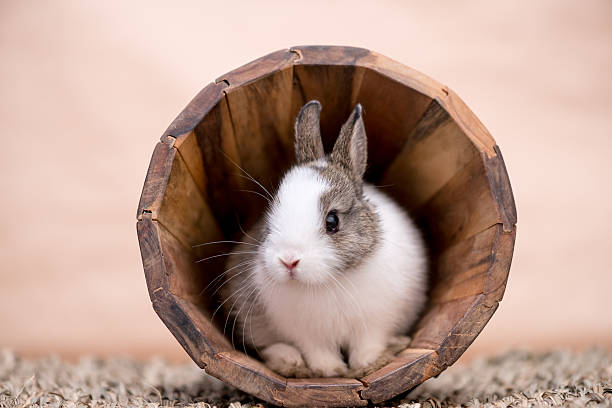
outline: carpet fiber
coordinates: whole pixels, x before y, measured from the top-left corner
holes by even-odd
[[[263,408],[264,404],[206,375],[193,364],[170,365],[160,360],[139,362],[124,358],[99,359],[83,357],[77,364],[70,364],[53,357],[36,360],[25,359],[7,350],[0,352],[0,407],[140,407],[153,408],[161,406],[198,407]],[[509,352],[490,359],[475,360],[467,365],[455,365],[410,393],[386,404],[403,408],[432,408],[461,405],[470,407],[491,406],[499,407],[518,406],[567,406],[612,407],[612,353],[601,350],[590,350],[579,353],[560,351],[547,353]]]

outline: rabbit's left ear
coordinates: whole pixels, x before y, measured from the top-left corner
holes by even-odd
[[[360,182],[366,170],[367,158],[367,139],[362,114],[362,108],[360,104],[357,104],[347,120],[342,127],[330,157],[332,162],[338,163],[350,172],[356,182]]]
[[[320,124],[320,119],[321,105],[317,100],[312,100],[304,105],[297,116],[295,124],[295,154],[298,164],[301,164],[320,159],[325,156],[321,137]]]

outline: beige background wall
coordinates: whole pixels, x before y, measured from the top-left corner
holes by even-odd
[[[183,1],[177,7],[161,1],[111,2],[83,1],[34,2],[6,1],[0,2],[0,342],[0,347],[8,346],[32,355],[54,351],[72,357],[82,353],[124,353],[145,356],[156,352],[177,360],[186,356],[153,312],[147,297],[135,231],[136,206],[152,149],[159,135],[197,91],[219,75],[268,52],[301,44],[338,44],[368,47],[427,73],[457,91],[483,121],[501,146],[514,188],[519,218],[515,256],[505,300],[469,353],[487,353],[515,346],[546,347],[601,345],[612,347],[612,245],[610,240],[612,203],[612,2],[606,0],[583,2],[554,0],[506,2],[477,1],[457,2],[343,2],[219,2]]]

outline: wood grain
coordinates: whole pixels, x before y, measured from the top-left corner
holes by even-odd
[[[281,405],[281,401],[277,400],[277,395],[286,389],[286,379],[273,372],[260,362],[240,352],[233,350],[218,353],[211,357],[208,353],[202,355],[207,373],[216,377],[227,383],[231,384],[241,390],[273,404],[277,405]]]
[[[384,367],[361,379],[367,389],[361,392],[362,397],[369,400],[373,403],[377,404],[393,397],[398,394],[415,387],[421,383],[439,372],[435,367],[435,361],[437,356],[435,350],[409,348],[398,354],[394,360]]]
[[[294,118],[290,118],[291,108],[291,96],[293,73],[293,60],[297,55],[288,51],[280,51],[261,58],[258,65],[250,65],[228,73],[223,77],[231,84],[225,91],[233,131],[236,142],[242,168],[269,190],[274,190],[281,176],[293,161],[293,124]],[[252,203],[258,207],[257,212],[261,213],[266,203],[263,199]],[[264,193],[255,183],[251,183],[249,188]]]
[[[212,83],[203,88],[183,110],[165,131],[162,136],[162,141],[166,140],[168,136],[177,137],[192,131],[218,102],[223,97],[223,90],[228,86],[223,82],[219,83]]]
[[[203,154],[199,145],[193,129],[187,133],[176,136],[174,146],[178,151],[197,186],[204,195],[207,191],[207,177],[205,171],[203,160]]]
[[[356,102],[361,103],[364,109],[364,121],[366,128],[368,140],[368,158],[369,164],[367,177],[373,181],[379,180],[383,172],[397,155],[430,104],[432,100],[427,96],[420,93],[411,88],[403,87],[400,83],[377,72],[366,69],[357,92]],[[395,104],[401,106],[410,107],[405,109],[390,109]]]
[[[431,249],[435,252],[445,249],[454,242],[458,242],[503,221],[499,209],[495,203],[485,169],[484,157],[476,156],[464,167],[455,174],[433,197],[414,212],[419,222],[425,229],[427,236],[432,242]]]
[[[435,272],[434,285],[430,295],[430,303],[443,303],[448,301],[483,293],[485,285],[490,279],[489,275],[491,266],[495,259],[495,249],[496,237],[503,233],[501,224],[497,224],[479,233],[448,248],[436,258],[434,268]],[[506,281],[496,283],[495,288]]]
[[[287,379],[287,385],[286,389],[276,395],[276,399],[284,406],[292,406],[296,407],[303,406],[346,407],[349,406],[366,406],[368,401],[361,398],[360,393],[364,388],[363,383],[354,379],[340,378],[298,379]]]
[[[468,163],[478,156],[478,150],[465,135],[452,118],[440,105],[437,101],[432,101],[410,134],[380,181],[381,185],[389,185],[388,191],[410,211],[414,211],[424,204]]]
[[[228,104],[226,98],[222,98],[210,111],[195,128],[194,132],[202,153],[202,159],[205,173],[207,177],[206,192],[207,201],[225,237],[232,237],[240,230],[238,220],[246,220],[250,213],[249,208],[253,205],[258,205],[259,200],[255,197],[251,197],[240,190],[249,189],[241,171],[241,160],[233,128]]]
[[[163,199],[159,207],[150,207],[153,219],[159,221],[188,248],[201,243],[218,240],[223,238],[222,234],[204,196],[196,184],[184,161],[180,155],[175,155],[170,174],[167,181]]]
[[[423,317],[417,325],[411,347],[431,348],[437,350],[439,356],[438,365],[442,369],[454,362],[471,343],[484,327],[496,309],[503,296],[511,262],[516,230],[506,233],[500,223],[467,242],[458,244],[446,253],[447,258],[438,265],[441,277],[432,291],[437,298],[433,298]],[[450,271],[443,268],[449,267],[460,276],[462,272],[468,281],[471,273],[482,264],[488,265],[485,273],[476,273],[472,285],[460,285],[466,280],[459,277],[456,290],[454,284],[447,284],[444,278],[450,276]],[[464,253],[470,245],[477,248],[474,252]],[[447,291],[451,294],[448,301],[442,301]],[[492,239],[492,244],[485,243],[487,236]],[[454,251],[458,259],[449,259]]]
[[[365,70],[355,65],[359,58],[367,54],[367,50],[356,48],[330,47],[332,48],[311,46],[309,47],[292,47],[293,51],[299,54],[300,58],[295,61],[294,73],[291,117],[295,118],[301,107],[310,100],[317,100],[322,103],[321,122],[321,131],[325,151],[330,152],[342,126],[357,102],[357,96],[363,76]],[[326,60],[325,64],[321,63],[322,57]]]
[[[494,147],[496,143],[486,128],[465,103],[455,92],[445,87],[444,96],[437,98],[440,104],[453,118],[469,139],[477,146],[479,150],[483,152],[489,157],[494,156],[495,152]]]
[[[202,366],[201,358],[202,353],[214,354],[231,348],[228,342],[211,323],[203,309],[182,298],[181,293],[185,286],[181,283],[190,278],[197,278],[197,270],[196,265],[188,261],[190,256],[181,244],[173,240],[158,222],[153,220],[151,214],[145,214],[137,223],[137,227],[146,279],[153,307],[162,320],[195,362]],[[187,288],[186,298],[192,289]],[[174,248],[169,250],[169,244]],[[165,235],[164,239],[159,237]]]
[[[161,205],[170,173],[171,171],[176,151],[172,146],[172,142],[158,142],[154,150],[146,176],[137,211],[137,219],[140,219],[145,212],[150,213],[158,210]]]

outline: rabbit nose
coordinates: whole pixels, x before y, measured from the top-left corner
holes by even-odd
[[[300,260],[292,257],[279,257],[280,262],[284,265],[292,276],[293,276],[295,267],[297,266]]]

